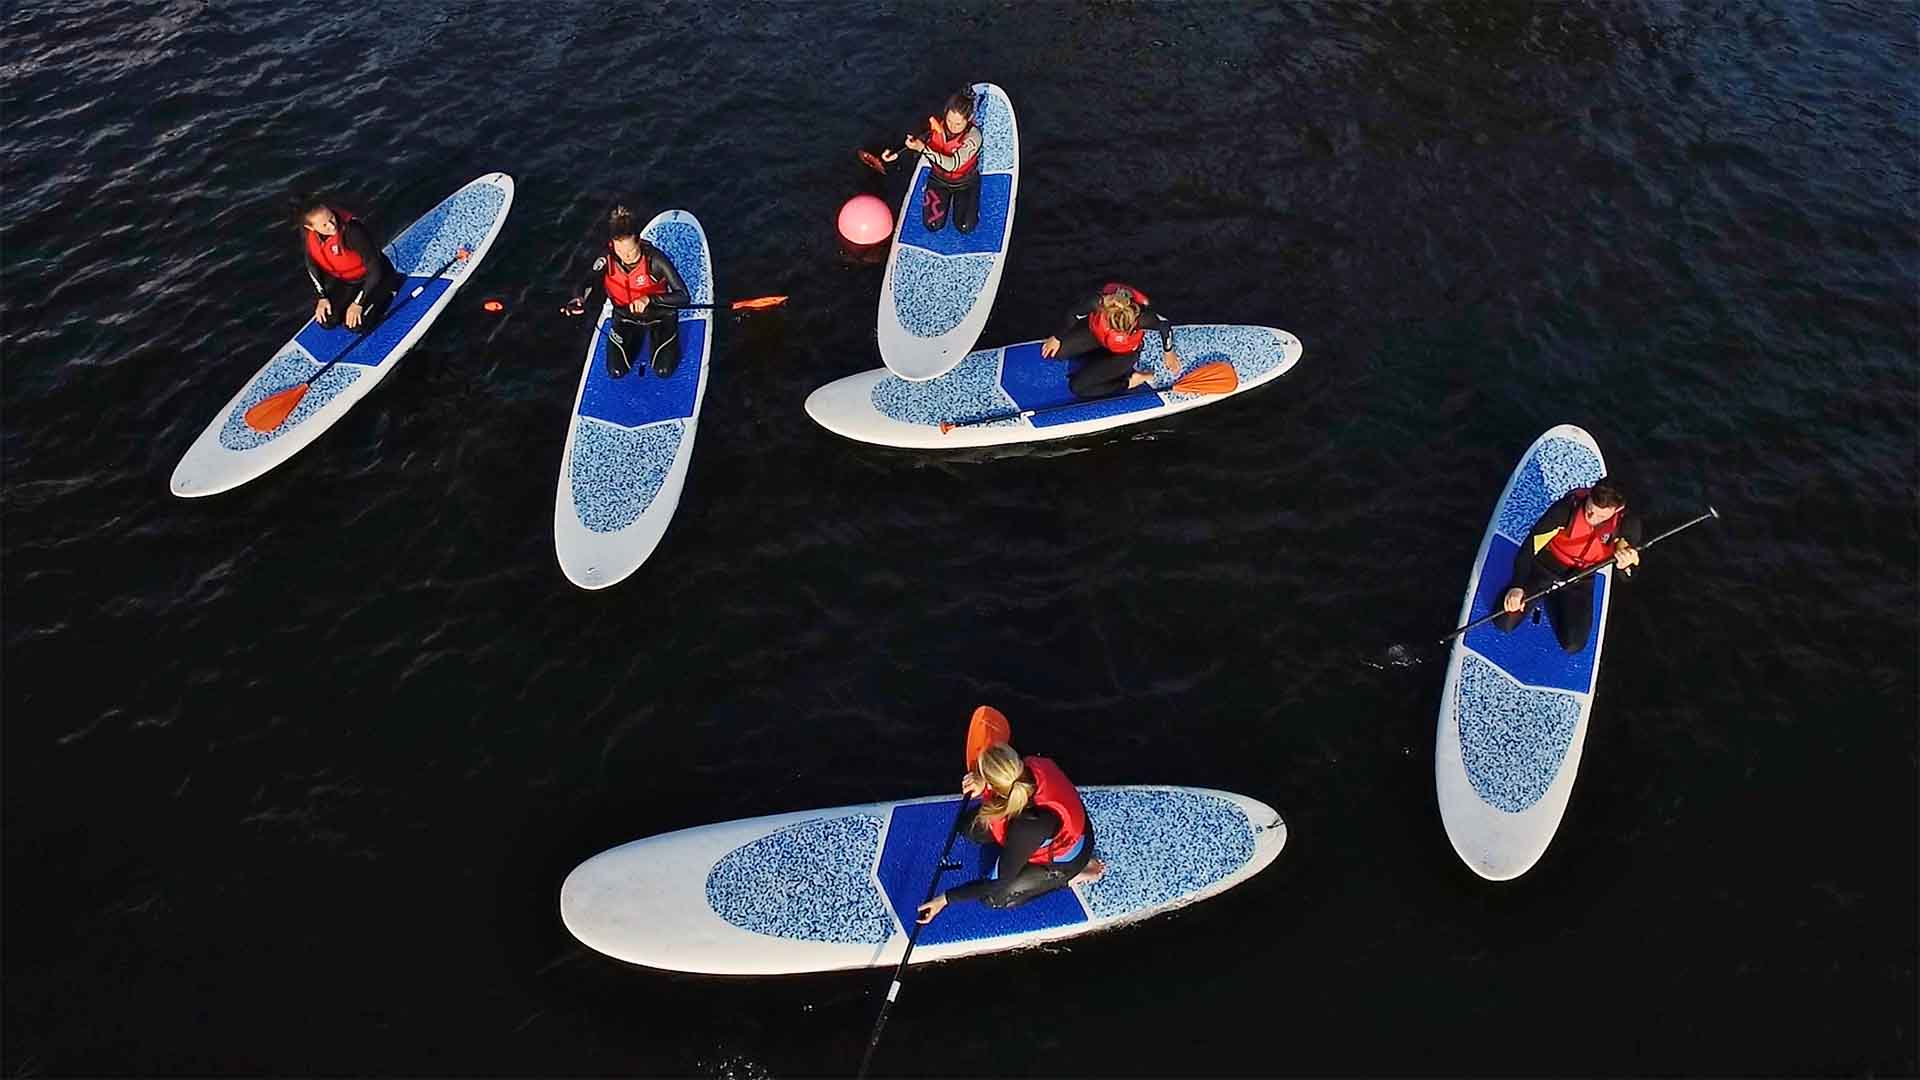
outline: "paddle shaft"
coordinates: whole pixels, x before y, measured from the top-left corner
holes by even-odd
[[[324,364],[304,381],[302,385],[310,385],[372,336],[372,327],[369,327],[330,360]],[[457,261],[461,259],[457,253],[405,297],[395,302],[381,318],[382,321],[390,317],[409,301],[418,297],[432,280],[436,279]]]
[[[1174,387],[1158,388],[1146,383],[1142,387],[1120,394],[1063,403],[1015,412],[990,415],[966,420],[951,421],[949,427],[954,428],[965,427],[1006,420],[1017,420],[1083,406],[1093,403],[1108,401],[1123,400],[1128,397],[1142,397],[1172,390]]]
[[[901,982],[923,925],[917,918],[910,930],[906,948],[893,976],[888,992],[870,1036],[857,1076],[866,1077],[891,1008],[901,988]],[[952,827],[938,861],[923,902],[930,902],[937,893],[939,881],[946,869],[946,860],[965,820],[969,800],[963,796]]]
[[[1576,583],[1612,564],[1611,558],[1572,577],[1560,580],[1546,588],[1523,598],[1522,608],[1548,596],[1558,590]],[[1717,519],[1719,515],[1713,507],[1709,506],[1707,512],[1662,533],[1640,545],[1638,550],[1646,550],[1674,535],[1710,519]],[[1440,644],[1444,644],[1465,633],[1506,613],[1502,607],[1492,612],[1457,628],[1438,640]]]

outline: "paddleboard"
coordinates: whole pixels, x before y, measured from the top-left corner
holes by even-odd
[[[588,346],[559,469],[554,515],[555,553],[568,580],[585,589],[602,589],[623,580],[645,562],[663,538],[679,502],[690,463],[708,376],[712,334],[712,310],[703,308],[680,313],[681,360],[671,376],[663,379],[638,364],[651,342],[627,340],[624,346],[635,361],[634,371],[617,380],[607,373],[606,358],[613,315],[611,303],[603,304]],[[714,293],[710,250],[700,222],[686,210],[668,210],[653,218],[640,234],[666,253],[687,286],[694,304],[712,304]]]
[[[931,175],[926,157],[920,156],[900,211],[880,295],[877,328],[878,347],[885,366],[902,379],[918,381],[936,378],[951,370],[974,347],[992,309],[1011,237],[1018,188],[1019,138],[1013,111],[1005,92],[991,83],[974,84],[977,100],[975,122],[984,137],[980,154],[981,185],[978,223],[973,232],[962,234],[951,224],[930,233],[922,222],[922,196]]]
[[[660,969],[713,974],[769,975],[897,965],[961,803],[945,796],[770,816],[698,827],[638,840],[596,855],[571,871],[560,891],[561,917],[572,934],[589,947],[619,959]],[[1248,879],[1274,861],[1286,842],[1286,827],[1272,807],[1241,795],[1195,787],[1080,787],[1106,873],[1091,884],[1070,885],[1012,909],[995,910],[975,901],[952,903],[922,931],[911,960],[916,964],[1036,945],[1129,923],[1215,895]],[[940,878],[943,890],[985,876],[994,852],[957,837]]]
[[[465,185],[400,232],[384,249],[396,270],[406,276],[386,315],[344,359],[319,378],[284,422],[270,432],[258,432],[244,423],[244,412],[272,394],[300,384],[362,336],[341,326],[325,330],[312,320],[247,381],[188,449],[172,475],[170,488],[177,497],[199,497],[223,492],[256,478],[285,461],[319,437],[380,382],[424,334],[483,261],[505,223],[514,195],[514,181],[505,173],[490,173]],[[463,247],[472,253],[465,261],[454,260],[454,253]]]
[[[1240,385],[1228,394],[1204,395],[1141,390],[1108,398],[1077,400],[1067,385],[1072,362],[1043,359],[1038,341],[972,352],[955,369],[935,380],[914,383],[881,369],[850,376],[818,388],[807,398],[806,411],[821,427],[848,438],[886,446],[917,449],[959,449],[1073,437],[1140,422],[1212,404],[1266,383],[1290,370],[1303,353],[1300,341],[1287,331],[1255,326],[1175,326],[1173,344],[1187,371],[1216,360],[1232,363]],[[1156,386],[1169,387],[1175,378],[1163,365],[1158,332],[1148,334],[1136,365],[1153,373]],[[942,434],[941,423],[961,424]],[[1022,411],[1047,410],[1025,418]]]
[[[1579,765],[1593,699],[1609,607],[1612,567],[1594,574],[1593,625],[1583,652],[1569,656],[1559,647],[1545,600],[1536,606],[1543,613],[1537,624],[1530,616],[1509,634],[1488,623],[1455,639],[1444,684],[1436,737],[1435,770],[1440,816],[1456,852],[1477,873],[1490,880],[1510,880],[1528,871],[1546,851],[1563,817]],[[1604,459],[1592,437],[1578,426],[1560,425],[1546,432],[1529,448],[1501,495],[1479,550],[1460,614],[1461,625],[1495,610],[1509,581],[1515,554],[1541,513],[1568,490],[1589,486],[1606,474]]]

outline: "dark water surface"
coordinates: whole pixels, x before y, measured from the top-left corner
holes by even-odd
[[[946,790],[973,704],[1005,708],[1021,747],[1055,754],[1083,782],[1169,782],[1241,790],[1281,809],[1294,837],[1274,869],[1215,902],[1071,947],[916,970],[891,1021],[879,1067],[916,1074],[1906,1072],[1916,1069],[1917,380],[1916,11],[1910,4],[1328,3],[1246,11],[1221,4],[750,5],[12,2],[0,22],[4,390],[5,1072],[800,1075],[855,1066],[885,973],[728,982],[632,969],[576,945],[557,919],[558,884],[579,859],[633,837],[712,821]],[[1004,85],[1019,111],[1025,163],[1012,257],[983,344],[1037,338],[1087,283],[1130,276],[1179,319],[1285,326],[1307,344],[1298,370],[1258,393],[1121,436],[991,460],[936,460],[838,441],[800,411],[811,387],[870,366],[878,270],[840,264],[831,216],[866,180],[849,151],[901,126],[969,77]],[[1615,608],[1592,732],[1567,820],[1538,868],[1505,887],[1479,881],[1450,850],[1434,805],[1431,751],[1443,664],[1380,670],[1364,660],[1450,625],[1492,502],[1528,442],[1563,420],[1591,429],[1658,529],[1716,503],[1726,518],[1663,547]],[[701,215],[725,293],[792,293],[788,312],[723,326],[691,478],[667,542],[634,578],[601,595],[570,588],[552,556],[553,489],[585,327],[551,314],[613,198]],[[396,228],[468,178],[496,168],[519,181],[512,219],[477,280],[375,396],[287,466],[233,493],[188,503],[167,494],[179,454],[312,303],[283,220],[290,189],[338,186]]]

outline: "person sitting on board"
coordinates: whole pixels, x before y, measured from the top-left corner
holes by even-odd
[[[950,903],[977,899],[993,909],[1013,908],[1071,883],[1091,883],[1104,874],[1104,864],[1093,856],[1094,832],[1075,788],[1055,762],[1032,755],[1024,759],[1006,743],[993,743],[982,752],[973,771],[962,778],[963,795],[983,798],[967,826],[967,834],[977,845],[995,844],[1001,850],[991,876],[946,891],[918,908],[918,922],[927,924]]]
[[[1152,375],[1135,369],[1136,356],[1150,328],[1159,332],[1163,361],[1170,373],[1179,374],[1183,363],[1172,347],[1172,322],[1151,309],[1147,295],[1133,286],[1108,282],[1101,291],[1072,307],[1060,332],[1042,342],[1041,356],[1051,359],[1085,358],[1082,364],[1069,375],[1069,387],[1078,398],[1097,398],[1123,392],[1150,382]]]
[[[929,162],[929,179],[923,190],[922,224],[929,233],[942,230],[950,218],[959,234],[971,233],[978,224],[981,181],[978,160],[984,140],[981,130],[973,121],[976,107],[974,91],[969,86],[951,95],[946,102],[943,120],[928,116],[928,137],[924,141],[912,135],[905,137],[904,146],[925,156]],[[888,163],[898,159],[899,153],[888,148],[880,157]]]
[[[631,210],[617,205],[609,215],[609,241],[590,268],[614,307],[606,359],[609,376],[619,380],[630,371],[637,356],[643,369],[650,362],[656,375],[663,378],[673,375],[680,359],[678,309],[691,303],[691,293],[666,253],[641,237]],[[563,315],[582,316],[596,279],[590,278],[561,309]],[[642,342],[650,342],[650,348],[642,352]]]
[[[306,202],[301,212],[306,268],[317,294],[313,320],[326,330],[344,324],[348,329],[364,333],[377,323],[404,280],[383,251],[381,242],[364,222],[320,199]]]
[[[1514,560],[1512,577],[1502,599],[1503,611],[1492,624],[1508,633],[1521,624],[1529,605],[1522,606],[1526,596],[1611,559],[1616,567],[1626,573],[1641,561],[1636,546],[1641,537],[1641,521],[1627,509],[1623,486],[1604,476],[1590,488],[1574,489],[1551,504],[1530,529]],[[1594,584],[1592,577],[1556,590],[1549,598],[1549,614],[1561,648],[1572,655],[1585,649],[1591,630]]]

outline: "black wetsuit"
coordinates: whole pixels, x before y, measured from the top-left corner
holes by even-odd
[[[1569,654],[1582,652],[1591,633],[1594,575],[1558,590],[1547,598],[1549,616],[1561,647]],[[1518,587],[1529,595],[1551,586],[1554,582],[1577,575],[1582,569],[1563,565],[1543,547],[1536,555],[1529,540],[1524,540],[1515,556],[1510,581],[1494,603],[1501,604],[1507,591]],[[1529,537],[1541,537],[1568,526],[1574,513],[1583,513],[1582,502],[1569,492],[1550,506],[1529,530]],[[1616,537],[1638,547],[1642,533],[1640,520],[1629,509],[1621,509],[1615,531]],[[1533,602],[1520,612],[1500,614],[1492,623],[1503,631],[1512,631],[1540,601]]]
[[[952,154],[942,154],[930,146],[921,152],[935,168],[930,168],[922,200],[922,224],[928,232],[939,232],[950,220],[958,233],[970,233],[977,227],[981,186],[981,169],[978,159],[984,148],[984,133],[975,124],[962,134],[963,145]],[[975,165],[956,181],[949,181],[940,175],[940,168],[951,170],[969,160],[968,150]]]
[[[1113,353],[1097,340],[1087,325],[1087,316],[1099,306],[1101,295],[1096,294],[1071,308],[1063,327],[1054,335],[1062,344],[1053,359],[1064,360],[1085,357],[1081,365],[1070,374],[1069,385],[1076,397],[1090,398],[1107,396],[1125,391],[1136,362],[1137,352]],[[1138,327],[1148,331],[1158,331],[1163,352],[1172,350],[1172,323],[1145,304],[1139,306]]]
[[[1094,854],[1094,837],[1091,821],[1087,826],[1079,854],[1069,861],[1049,864],[1031,864],[1028,859],[1057,834],[1062,824],[1058,813],[1044,807],[1030,806],[1008,822],[998,861],[998,877],[979,880],[946,891],[948,903],[977,899],[990,907],[1001,909],[1015,907],[1066,885],[1089,864]],[[982,845],[992,844],[991,835],[976,814],[967,827],[969,838]]]
[[[676,370],[680,357],[678,309],[692,302],[689,289],[666,254],[646,239],[638,239],[642,258],[649,260],[648,274],[668,287],[666,292],[651,297],[644,312],[637,315],[617,304],[609,330],[621,339],[608,344],[607,357],[609,372],[616,378],[624,376],[632,365],[644,367],[650,363],[658,377],[668,377]],[[598,287],[602,289],[607,258],[616,258],[604,246],[596,251],[589,280],[572,294],[584,304]],[[631,270],[636,264],[619,263],[624,269]]]
[[[327,299],[331,308],[328,317],[320,322],[321,327],[330,328],[343,324],[348,306],[358,302],[362,308],[362,320],[358,331],[367,332],[383,316],[404,278],[397,271],[382,250],[382,246],[369,228],[358,218],[343,221],[338,235],[342,246],[360,257],[367,271],[359,281],[349,281],[334,276],[321,267],[306,250],[303,234],[303,260],[318,297]]]

